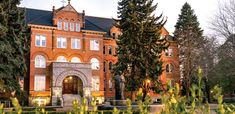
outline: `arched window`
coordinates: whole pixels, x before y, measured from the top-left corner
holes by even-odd
[[[74,27],[75,29],[74,24],[74,20],[71,20],[70,23],[70,31],[74,31]]]
[[[57,58],[57,62],[67,62],[66,58],[63,56],[58,56]]]
[[[174,68],[173,64],[169,63],[171,64],[167,64],[166,67],[166,72],[169,73],[173,72]]]
[[[76,31],[79,32],[80,32],[80,23],[78,21],[76,24]]]
[[[67,31],[68,31],[68,22],[67,18],[64,22],[64,30]]]
[[[38,68],[46,68],[46,61],[45,57],[41,55],[37,55],[35,58],[35,67]]]
[[[80,63],[82,61],[77,57],[73,57],[71,60],[72,63]]]
[[[100,67],[99,60],[95,58],[93,58],[90,60],[91,64],[91,68],[94,70],[99,70]]]
[[[60,19],[58,19],[57,24],[57,28],[58,30],[62,30],[62,20]]]

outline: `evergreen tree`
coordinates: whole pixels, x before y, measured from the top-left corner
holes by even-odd
[[[203,34],[203,30],[199,27],[199,22],[197,21],[197,17],[194,13],[194,11],[188,3],[186,2],[183,6],[181,10],[181,14],[180,14],[176,24],[175,27],[174,35],[178,41],[179,49],[179,56],[181,68],[180,71],[183,78],[183,82],[182,83],[186,94],[189,96],[189,88],[191,85],[192,81],[192,77],[196,75],[195,69],[196,70],[197,70],[199,66],[198,67],[199,63],[200,53],[202,50],[203,45],[205,41],[202,35]]]
[[[14,91],[18,92],[19,94],[19,85],[17,79],[17,77],[21,76],[25,76],[26,74],[27,67],[26,66],[26,57],[29,51],[29,38],[27,33],[28,31],[27,26],[25,22],[25,16],[24,12],[22,8],[18,8],[17,5],[19,5],[20,1],[21,0],[1,0],[0,3],[0,84],[1,82],[0,92],[8,93]]]
[[[119,4],[118,8],[119,12],[118,11],[120,21],[118,19],[117,27],[121,29],[122,35],[118,38],[117,43],[118,46],[117,51],[118,62],[116,64],[114,69],[116,74],[123,74],[126,81],[125,85],[126,89],[132,93],[142,86],[144,89],[145,96],[149,89],[156,91],[157,89],[156,87],[158,83],[158,77],[162,72],[162,62],[160,58],[162,51],[168,47],[167,43],[165,39],[160,39],[161,30],[164,25],[166,21],[162,17],[162,15],[156,17],[153,13],[157,7],[157,4],[153,6],[153,0],[123,0],[118,3]],[[151,85],[145,85],[146,79],[151,80]]]

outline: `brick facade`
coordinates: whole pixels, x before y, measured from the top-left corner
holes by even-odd
[[[47,11],[32,9],[27,9],[27,21],[31,31],[30,59],[29,92],[30,96],[29,100],[31,105],[40,104],[47,105],[51,105],[53,102],[53,96],[56,96],[57,92],[63,91],[54,89],[53,83],[56,79],[53,70],[55,68],[53,64],[59,63],[64,64],[72,64],[71,61],[74,56],[80,59],[80,63],[73,63],[79,65],[86,64],[87,66],[91,65],[91,59],[94,58],[98,59],[99,63],[99,68],[96,70],[87,70],[87,73],[92,75],[85,75],[84,79],[88,77],[90,82],[92,77],[98,77],[99,81],[99,91],[91,91],[89,95],[95,96],[99,98],[101,103],[104,99],[114,99],[114,83],[112,79],[112,74],[109,69],[111,65],[109,64],[114,64],[117,62],[117,58],[113,55],[115,55],[116,42],[115,39],[121,34],[118,28],[114,27],[112,22],[115,22],[111,19],[96,17],[91,17],[85,16],[85,12],[79,13],[69,4],[67,6],[56,9],[53,6],[53,11]],[[166,68],[167,64],[172,64],[174,68],[173,72],[168,72],[168,73],[164,70],[160,78],[164,84],[167,80],[171,80],[174,82],[178,82],[180,77],[179,73],[179,69],[178,52],[177,43],[169,39],[170,44],[169,48],[173,50],[172,56],[165,56],[164,51],[163,54],[162,59],[164,63],[163,66],[164,69]],[[44,56],[46,63],[45,67],[37,68],[35,64],[37,60],[35,59],[39,55]],[[74,38],[80,39],[80,49],[72,49],[72,39]],[[91,40],[97,40],[99,43],[99,50],[91,50],[90,48]],[[58,48],[58,45],[65,45],[62,43],[58,43],[58,39],[56,39],[61,37],[66,39],[66,48]],[[59,56],[65,57],[67,62],[63,63],[56,61]],[[76,69],[71,67],[69,72],[79,72],[85,74],[83,70]],[[45,84],[45,89],[38,91],[35,90],[35,88],[43,88],[36,84],[36,82],[39,84]],[[41,78],[43,81],[45,75],[45,83],[40,81],[36,81],[34,76],[42,76]],[[41,35],[41,36],[45,37],[45,41],[38,41],[40,43],[37,44],[37,37]],[[162,28],[162,35],[167,37],[169,34],[166,29]],[[58,30],[58,21],[61,21],[61,30]],[[71,21],[74,25],[73,30],[70,30],[70,25]],[[76,23],[79,23],[79,30],[77,31],[77,27]],[[64,28],[66,23],[64,22],[68,23],[67,29]],[[77,75],[76,74],[68,74],[68,76]],[[41,64],[40,59],[39,61],[39,67]],[[60,85],[59,88],[61,89],[63,85]],[[98,22],[103,21],[103,24]],[[59,73],[58,75],[62,75],[63,71],[61,74]],[[62,76],[64,79],[66,76]],[[39,44],[43,46],[38,46]],[[64,98],[59,98],[62,100]]]

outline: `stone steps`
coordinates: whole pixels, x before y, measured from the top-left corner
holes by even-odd
[[[78,100],[79,103],[81,100],[81,96],[76,94],[65,94],[62,96],[63,100],[63,106],[66,107],[72,107],[72,103],[74,100]]]

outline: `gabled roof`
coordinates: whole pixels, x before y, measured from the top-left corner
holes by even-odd
[[[61,7],[55,10],[56,12],[63,11],[67,11],[74,12],[78,13],[74,7],[69,3],[68,5],[64,6]]]
[[[53,17],[52,11],[48,11],[35,9],[26,8],[26,20],[27,24],[43,25],[46,26],[53,26],[53,25],[52,21]],[[82,29],[85,30],[89,30],[103,32],[107,32],[107,36],[112,26],[114,25],[115,21],[113,19],[97,17],[89,16],[85,16],[85,28]]]

